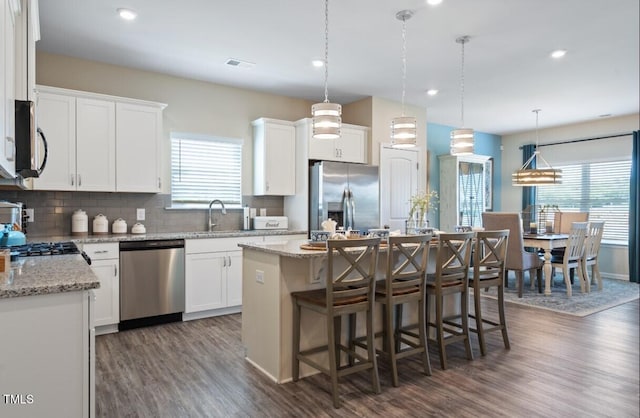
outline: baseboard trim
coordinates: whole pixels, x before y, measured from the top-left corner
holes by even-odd
[[[242,312],[242,306],[235,306],[233,307],[229,307],[210,310],[195,312],[187,313],[183,313],[182,320],[187,321],[200,319],[217,316],[239,313]]]

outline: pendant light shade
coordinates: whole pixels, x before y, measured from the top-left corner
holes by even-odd
[[[461,89],[461,123],[460,127],[451,131],[450,138],[450,155],[468,155],[474,153],[474,133],[473,129],[467,128],[464,127],[464,45],[470,40],[470,36],[463,36],[456,39],[456,43],[461,43],[461,77],[460,81]]]
[[[527,186],[550,185],[562,184],[562,171],[551,167],[549,163],[543,158],[538,148],[538,114],[541,109],[536,109],[532,111],[536,114],[536,149],[532,156],[527,160],[521,168],[512,174],[512,186]],[[538,163],[544,163],[546,167],[537,168]]]
[[[402,52],[402,69],[403,73],[402,80],[402,116],[392,119],[391,124],[391,145],[395,148],[410,148],[416,146],[417,128],[416,118],[405,116],[406,71],[406,21],[413,16],[413,11],[409,10],[403,10],[396,13],[396,18],[402,21],[403,25],[402,32],[403,43]]]
[[[324,89],[325,97],[324,102],[314,104],[312,107],[312,134],[313,138],[322,139],[338,139],[341,135],[341,114],[342,108],[340,104],[330,103],[328,97],[328,41],[329,37],[328,0],[325,0],[325,55],[324,66],[325,70],[324,81]]]

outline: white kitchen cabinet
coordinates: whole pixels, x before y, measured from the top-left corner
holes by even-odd
[[[439,229],[446,232],[453,232],[456,225],[482,227],[482,213],[485,209],[485,165],[490,157],[481,155],[458,156],[442,155],[439,157],[440,167],[440,188],[439,205],[440,222]]]
[[[76,190],[76,125],[75,98],[71,96],[39,92],[37,100],[37,112],[38,124],[45,134],[50,151],[45,168],[41,176],[33,181],[34,189],[49,190]],[[43,149],[41,155],[45,155]]]
[[[0,96],[2,100],[0,104],[0,133],[2,137],[0,143],[0,177],[14,178],[15,174],[15,108],[14,101],[16,97],[15,82],[15,66],[16,50],[15,45],[16,23],[20,10],[20,2],[4,0],[0,8],[0,33],[3,37],[0,41],[0,68],[3,74],[0,78]]]
[[[160,149],[162,133],[162,113],[163,105],[151,105],[132,103],[116,103],[116,148],[117,152],[116,163],[117,181],[116,192],[151,192],[158,193],[161,189],[160,166]]]
[[[313,160],[326,160],[359,163],[367,163],[367,146],[368,128],[354,125],[343,124],[341,128],[341,136],[335,140],[316,139],[312,137],[312,132],[311,119],[307,119],[308,122],[300,126],[308,132],[308,159]]]
[[[3,396],[11,396],[0,401],[0,417],[92,417],[94,410],[93,379],[94,367],[94,336],[91,318],[92,303],[90,290],[63,293],[0,299],[0,333],[2,340],[0,347],[0,378]]]
[[[45,134],[49,145],[49,153],[45,169],[40,177],[34,180],[34,188],[42,190],[112,191],[115,187],[115,107],[113,102],[87,98],[78,98],[64,94],[50,93],[41,90],[38,96],[38,124]]]
[[[254,195],[295,195],[295,169],[296,165],[295,154],[295,128],[293,122],[263,118],[252,121],[254,145],[253,151],[254,155],[254,180],[253,185]]]
[[[195,319],[202,316],[188,315],[201,312],[217,310],[218,314],[225,313],[240,312],[242,303],[242,250],[238,247],[238,243],[258,240],[262,241],[262,237],[239,237],[231,238],[194,239],[185,241],[185,319]]]
[[[44,171],[40,177],[33,180],[34,188],[40,190],[53,190],[119,192],[156,192],[160,190],[159,159],[163,104],[42,86],[38,86],[38,122],[49,142],[49,157]]]
[[[92,261],[91,268],[100,281],[100,288],[94,289],[95,297],[94,322],[96,329],[98,335],[117,331],[117,326],[119,322],[119,247],[118,243],[100,243],[98,244],[84,244],[82,248]]]

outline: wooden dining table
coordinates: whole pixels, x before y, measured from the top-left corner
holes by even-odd
[[[544,266],[544,274],[545,284],[544,295],[551,295],[551,282],[552,276],[551,253],[552,250],[558,248],[564,248],[567,246],[568,234],[524,234],[523,237],[525,247],[530,247],[542,249],[544,250],[544,257],[545,261]]]

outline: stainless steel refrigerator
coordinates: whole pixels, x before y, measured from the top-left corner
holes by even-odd
[[[380,228],[379,211],[379,175],[377,166],[337,162],[321,161],[313,164],[310,168],[310,193],[309,198],[310,218],[309,222],[310,230],[319,230],[323,221],[330,218],[338,223],[338,227],[342,227],[346,230],[351,229],[358,230],[363,234],[367,233],[369,229]]]

